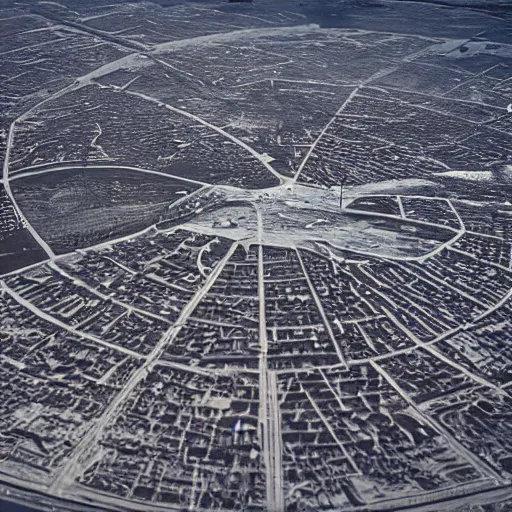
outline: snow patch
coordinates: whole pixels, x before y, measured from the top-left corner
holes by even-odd
[[[489,171],[475,171],[471,172],[465,171],[448,171],[441,173],[435,173],[436,176],[450,177],[455,178],[462,179],[470,181],[480,181],[478,182],[487,181],[492,181],[494,177],[493,172]]]

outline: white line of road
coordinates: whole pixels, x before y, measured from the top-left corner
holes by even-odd
[[[476,261],[498,268],[507,272],[508,273],[510,273],[511,269],[500,264],[492,262],[491,261],[480,258],[468,252],[450,246],[446,248],[449,250],[465,256]]]
[[[500,301],[495,304],[494,306],[473,319],[472,322],[466,327],[472,327],[485,318],[493,313],[505,304],[505,303],[512,298],[512,287],[503,297]]]
[[[260,389],[259,432],[263,445],[263,455],[266,468],[266,487],[267,509],[277,512],[285,512],[285,504],[282,479],[282,461],[281,457],[282,451],[281,428],[280,424],[281,420],[278,398],[276,373],[268,371],[268,364],[267,360],[268,346],[266,318],[263,247],[261,243],[262,229],[262,220],[261,213],[257,209],[259,242],[258,253],[258,282],[259,316],[260,352],[259,361]]]
[[[320,141],[324,136],[336,119],[361,89],[362,85],[359,85],[352,91],[335,114],[327,124],[312,145],[303,159],[293,179],[294,182],[296,182],[317,146]]]
[[[402,201],[400,196],[397,196],[397,200],[399,207],[400,212],[402,219],[406,219],[407,218],[405,213]]]
[[[259,308],[259,339],[260,343],[259,366],[259,417],[258,430],[260,442],[262,443],[263,457],[266,470],[266,495],[267,505],[269,509],[276,508],[274,490],[274,477],[273,464],[270,439],[271,434],[268,430],[268,381],[267,356],[268,344],[266,326],[265,299],[263,255],[263,247],[259,244],[258,253],[258,286]],[[258,215],[258,225],[261,226],[260,215]],[[261,235],[261,228],[259,232]]]
[[[16,121],[11,124],[8,136],[4,161],[3,170],[3,184],[6,192],[17,214],[18,218],[20,218],[23,224],[28,230],[33,237],[48,256],[50,258],[54,258],[55,254],[48,244],[42,239],[24,215],[19,207],[13,194],[11,188],[9,181],[9,162],[14,136],[15,125]]]
[[[167,324],[171,323],[168,319],[145,310],[129,305],[118,300],[111,296],[107,296],[80,279],[66,272],[53,261],[52,261],[47,265],[64,278],[71,281],[76,286],[86,289],[91,293],[105,301],[109,301],[118,305],[128,311],[140,314],[140,315],[154,319]]]
[[[357,466],[355,462],[343,444],[336,435],[336,433],[311,395],[301,384],[302,390],[306,395],[313,408],[322,422],[333,439],[339,447],[356,474],[361,474],[360,470]]]
[[[256,158],[262,165],[283,183],[290,180],[284,176],[283,176],[274,169],[263,155],[241,140],[217,126],[212,124],[205,120],[191,113],[168,104],[150,96],[144,94],[131,91],[124,91],[125,94],[136,96],[164,107],[171,111],[195,121],[215,131],[243,148]]]
[[[282,448],[281,425],[281,412],[278,398],[277,383],[277,377],[274,371],[267,371],[268,395],[268,403],[267,434],[270,442],[273,473],[273,489],[274,499],[273,503],[274,507],[268,509],[277,512],[285,512],[286,509],[283,488]]]
[[[447,429],[438,422],[423,412],[409,396],[381,366],[370,360],[371,365],[388,383],[412,408],[423,419],[435,430],[443,436],[453,449],[457,453],[482,473],[493,478],[499,482],[503,482],[503,479],[496,471],[466,448],[449,433]]]
[[[47,314],[25,299],[9,287],[7,285],[4,281],[0,281],[0,287],[8,293],[14,300],[37,316],[48,322],[53,324],[77,336],[78,337],[86,339],[96,344],[101,345],[106,347],[133,357],[139,359],[144,359],[144,356],[131,350],[105,341],[97,337],[78,330]]]
[[[172,343],[189,317],[203,298],[208,292],[237,248],[238,243],[234,243],[226,254],[216,267],[203,286],[194,296],[182,311],[175,323],[162,336],[157,344],[141,366],[134,371],[124,387],[113,399],[100,417],[87,432],[71,453],[70,457],[66,461],[50,486],[49,492],[53,494],[58,493],[73,484],[76,476],[94,453],[105,427],[114,423],[124,403],[139,384],[150,372],[167,347]]]
[[[318,310],[321,316],[329,337],[335,349],[339,359],[341,363],[346,364],[346,360],[337,341],[328,319],[322,304],[314,287],[301,256],[299,250],[295,250],[303,273],[308,283],[309,288]]]
[[[503,391],[500,387],[490,382],[485,379],[474,374],[458,363],[452,360],[446,356],[430,343],[423,342],[394,316],[390,311],[385,308],[382,308],[391,321],[405,333],[411,341],[412,341],[419,347],[427,351],[432,355],[446,364],[454,368],[478,384],[492,389],[502,395],[507,393]]]
[[[112,165],[107,162],[102,165],[86,165],[82,164],[59,166],[36,170],[16,173],[9,178],[9,181],[13,181],[24,178],[48,174],[58,172],[81,169],[86,170],[94,170],[105,169],[105,171],[120,170],[124,170],[135,171],[150,174],[194,184],[202,187],[211,185],[203,182],[159,171],[158,171],[130,166],[118,165]]]

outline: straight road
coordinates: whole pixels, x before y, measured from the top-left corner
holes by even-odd
[[[92,426],[75,448],[55,478],[49,490],[50,494],[57,494],[72,484],[76,476],[87,464],[97,448],[105,427],[113,424],[122,411],[122,407],[131,394],[151,371],[168,346],[172,343],[194,310],[211,288],[238,246],[235,242],[224,257],[215,268],[203,286],[193,297],[184,309],[175,323],[163,335],[143,364],[133,372],[125,386],[113,399],[98,420]]]

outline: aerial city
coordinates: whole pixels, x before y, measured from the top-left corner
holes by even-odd
[[[315,512],[512,512],[512,11],[506,2],[423,2],[391,0],[172,0],[153,2],[82,0],[0,2],[0,159],[3,163],[0,199],[0,510],[9,512],[9,503],[26,504],[38,511]]]

